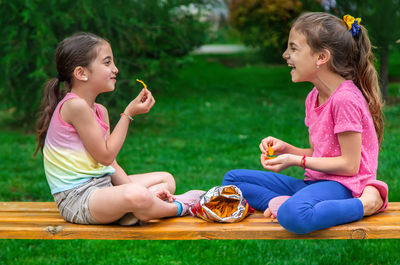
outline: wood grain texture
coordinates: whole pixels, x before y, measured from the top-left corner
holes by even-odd
[[[389,203],[389,207],[385,212],[365,218],[358,222],[338,226],[303,235],[297,235],[289,232],[279,225],[276,220],[265,218],[259,212],[251,215],[241,222],[231,224],[209,223],[197,218],[190,216],[149,221],[137,226],[125,227],[113,224],[107,225],[80,225],[65,222],[61,217],[54,202],[0,202],[0,238],[5,239],[92,239],[115,240],[187,240],[210,239],[379,239],[400,238],[400,202]]]

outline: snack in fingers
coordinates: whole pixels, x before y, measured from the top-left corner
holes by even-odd
[[[138,79],[136,79],[136,81],[141,83],[143,85],[144,89],[147,89],[147,85],[142,81]]]
[[[273,159],[277,157],[275,156],[274,155],[274,150],[270,144],[268,144],[268,148],[267,153],[265,157],[266,160]]]

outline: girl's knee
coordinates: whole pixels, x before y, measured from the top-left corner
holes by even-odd
[[[153,199],[153,194],[146,188],[142,186],[134,184],[131,184],[127,185],[123,192],[123,198],[126,203],[132,206],[132,211],[133,211],[150,208],[153,203],[154,197]]]
[[[305,205],[301,205],[297,202],[290,202],[289,200],[280,206],[277,215],[277,219],[280,225],[286,229],[294,233],[299,234],[304,234],[308,233],[312,231],[311,224],[307,218],[308,214],[306,209],[304,209]]]
[[[176,189],[176,183],[174,178],[173,175],[168,172],[160,172],[162,180],[162,182],[166,184],[167,186],[168,191],[172,194],[174,194]]]
[[[231,170],[227,172],[223,178],[222,183],[222,185],[228,185],[234,183],[238,181],[239,171],[240,170]]]

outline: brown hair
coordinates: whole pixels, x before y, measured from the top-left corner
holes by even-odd
[[[56,68],[58,73],[57,78],[53,78],[46,83],[41,104],[41,109],[36,129],[37,145],[34,154],[35,156],[39,150],[43,151],[45,139],[51,118],[58,103],[72,87],[74,79],[73,78],[73,73],[76,67],[80,66],[84,67],[88,67],[92,61],[96,58],[98,51],[97,47],[103,43],[107,43],[106,40],[90,33],[78,33],[65,39],[58,44],[55,55]],[[62,90],[60,87],[60,82],[65,82],[66,89]]]
[[[383,123],[382,108],[383,104],[376,70],[374,66],[374,62],[375,58],[371,50],[371,45],[366,28],[361,25],[359,34],[353,37],[351,33],[348,29],[344,21],[335,16],[328,13],[318,12],[303,13],[294,23],[292,28],[305,35],[308,44],[314,53],[325,49],[329,50],[332,56],[329,65],[330,69],[348,80],[352,80],[357,87],[361,90],[367,102],[374,124],[378,139],[380,147],[383,139]]]

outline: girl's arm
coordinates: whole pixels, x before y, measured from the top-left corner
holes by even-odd
[[[115,159],[111,165],[115,170],[115,171],[111,178],[112,184],[115,186],[129,183],[131,180],[121,166],[118,164],[116,160]],[[108,126],[109,128],[107,134],[107,138],[110,137],[110,125],[108,112],[106,108],[102,105],[98,104],[102,110],[104,119],[104,121]]]
[[[359,170],[361,158],[361,133],[348,131],[348,132],[339,133],[338,137],[341,153],[341,155],[336,157],[327,157],[321,158],[307,157],[305,166],[310,169],[331,174],[346,176],[352,176],[357,174]]]
[[[109,137],[105,140],[102,131],[95,118],[90,107],[84,99],[80,98],[75,98],[65,102],[61,109],[62,118],[76,129],[86,149],[93,157],[96,161],[104,165],[111,165],[116,158],[125,140],[130,121],[125,115],[122,116]],[[151,109],[155,102],[149,90],[142,90],[142,92],[129,104],[124,113],[132,116],[143,113],[147,113]]]
[[[306,168],[330,174],[346,176],[352,176],[357,174],[359,170],[361,157],[361,133],[348,131],[350,132],[338,133],[338,139],[341,151],[341,155],[336,157],[324,157],[320,158],[314,157],[306,157],[305,166]],[[290,166],[301,166],[302,156],[290,154],[284,154],[274,159],[262,161],[264,168],[276,172],[278,172]]]
[[[112,184],[115,186],[130,183],[131,181],[131,180],[126,173],[118,163],[115,159],[114,162],[110,165],[115,169],[115,173],[114,173],[111,178]]]

